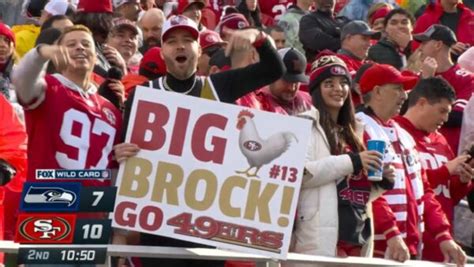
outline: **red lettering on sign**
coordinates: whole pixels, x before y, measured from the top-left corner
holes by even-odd
[[[162,210],[158,207],[154,206],[146,206],[141,209],[137,212],[137,204],[129,201],[125,201],[118,204],[114,212],[115,219],[116,223],[122,226],[131,227],[135,227],[137,222],[137,214],[138,216],[138,222],[140,227],[148,231],[155,231],[161,228],[162,223],[163,219],[163,214]],[[150,218],[152,219],[150,223]]]
[[[124,216],[125,214],[127,209],[131,209],[133,211],[136,209],[137,205],[136,203],[126,201],[118,204],[115,209],[114,212],[115,221],[120,225],[123,226],[134,227],[136,223],[136,218],[137,218],[136,214],[128,212],[125,218]]]
[[[160,150],[164,145],[167,138],[171,138],[168,152],[173,155],[180,156],[182,155],[186,137],[188,132],[190,115],[191,111],[185,108],[177,108],[176,115],[173,121],[169,121],[170,117],[170,112],[165,105],[141,100],[138,103],[134,126],[131,136],[131,143],[137,144],[140,148],[148,150]],[[212,136],[210,140],[211,149],[206,149],[206,140],[211,129],[216,128],[221,130],[225,130],[228,120],[226,117],[217,114],[209,113],[200,116],[192,128],[191,150],[195,158],[203,162],[212,162],[222,164],[223,162],[227,140],[223,137]],[[173,123],[173,130],[167,134],[165,127],[168,123]]]
[[[190,109],[178,108],[175,123],[174,122],[173,135],[171,141],[169,152],[169,153],[177,156],[181,156],[182,154],[185,139],[186,135],[189,118],[190,114]]]
[[[140,115],[135,117],[135,123],[131,137],[131,143],[137,144],[141,148],[149,150],[157,150],[161,149],[165,142],[166,138],[166,132],[163,127],[165,126],[169,119],[170,114],[166,106],[156,103],[140,100],[137,106],[137,113],[135,113]]]
[[[157,207],[153,206],[145,206],[141,211],[139,217],[139,223],[142,228],[149,231],[155,231],[159,229],[161,227],[163,219],[163,213],[161,209]],[[151,223],[149,222],[150,216],[151,215],[153,215],[153,220]]]
[[[207,134],[210,128],[214,127],[220,129],[224,131],[227,124],[228,119],[224,117],[217,114],[205,114],[200,117],[197,121],[192,137],[192,151],[195,157],[199,160],[206,162],[211,161],[215,163],[222,164],[224,156],[225,149],[227,141],[225,138],[217,137],[213,136],[211,143],[214,149],[212,150],[207,150],[205,147],[205,142]]]
[[[169,225],[178,227],[179,228],[173,231],[178,234],[188,235],[192,235],[192,232],[193,226],[191,222],[192,216],[192,214],[188,213],[182,213],[178,215],[167,220],[167,224]]]
[[[197,217],[193,224],[192,214],[188,213],[182,213],[171,218],[167,221],[167,225],[179,227],[174,232],[184,235],[223,242],[238,243],[245,246],[260,247],[265,250],[270,249],[277,251],[283,246],[283,233],[279,233],[270,231],[260,231],[256,228],[219,221],[207,216]]]

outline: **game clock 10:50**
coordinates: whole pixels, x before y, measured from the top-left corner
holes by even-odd
[[[104,264],[106,261],[107,251],[106,247],[80,247],[68,248],[46,247],[37,246],[33,248],[20,248],[18,255],[18,263],[21,264],[88,264]]]
[[[82,262],[87,261],[89,262],[94,261],[96,255],[96,251],[94,250],[71,250],[65,249],[60,251],[62,261],[80,261]]]

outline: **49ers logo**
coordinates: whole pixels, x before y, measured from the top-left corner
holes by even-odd
[[[15,241],[19,243],[33,243],[37,244],[46,243],[53,243],[68,244],[72,243],[75,223],[76,215],[70,214],[66,215],[62,214],[20,214],[18,220],[18,231],[16,235]]]
[[[262,147],[263,146],[259,143],[255,141],[246,141],[243,145],[245,148],[251,151],[257,151],[261,149]]]

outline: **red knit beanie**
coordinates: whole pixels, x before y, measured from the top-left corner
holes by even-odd
[[[2,23],[0,23],[0,35],[5,37],[15,44],[15,37],[13,33],[10,28],[6,25]]]

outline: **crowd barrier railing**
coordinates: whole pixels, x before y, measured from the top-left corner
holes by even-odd
[[[259,255],[243,253],[217,249],[191,248],[161,247],[140,246],[120,245],[111,245],[106,245],[108,256],[133,257],[168,258],[183,259],[220,260],[247,261],[252,261],[256,262],[257,267],[276,267],[280,266],[280,262],[271,258]],[[340,258],[320,256],[315,256],[292,253],[289,253],[286,263],[307,263],[310,267],[331,266],[352,266],[356,267],[377,266],[434,266],[456,266],[453,264],[435,263],[424,261],[414,261],[412,260],[402,263],[384,259],[355,257]],[[11,241],[0,241],[0,252],[15,254],[19,251],[20,245]],[[23,248],[44,246],[62,248],[74,248],[81,247],[81,245],[22,245]],[[474,259],[470,257],[467,266],[474,266]],[[102,266],[109,266],[107,264]]]

